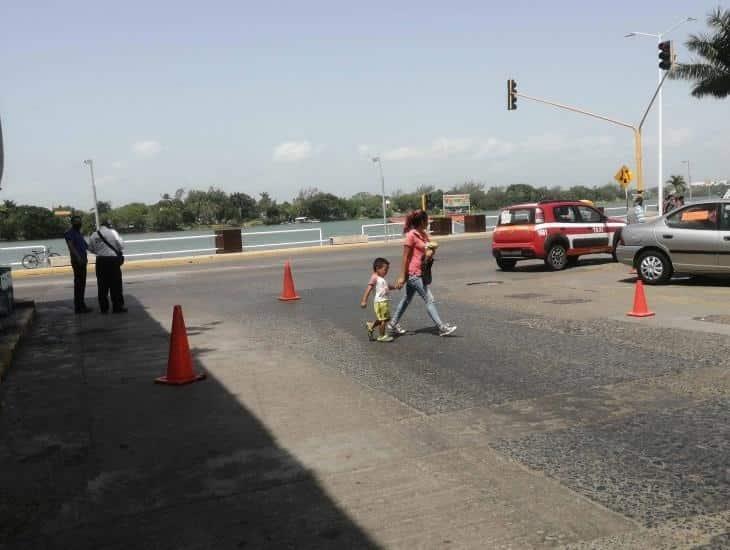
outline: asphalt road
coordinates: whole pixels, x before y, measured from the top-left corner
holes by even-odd
[[[593,259],[563,273],[549,273],[537,262],[509,274],[498,271],[489,253],[489,239],[450,241],[439,249],[432,288],[442,317],[460,328],[452,337],[440,338],[431,325],[422,302],[416,297],[402,322],[409,332],[390,344],[368,342],[364,327],[372,312],[357,307],[376,255],[392,260],[391,280],[400,266],[400,246],[384,245],[320,255],[294,254],[291,259],[300,302],[283,303],[277,300],[281,287],[283,257],[129,273],[124,284],[133,310],[143,308],[156,319],[164,319],[174,304],[182,304],[191,332],[191,340],[208,366],[236,357],[244,363],[262,361],[272,354],[293,362],[302,360],[337,373],[428,418],[460,418],[459,430],[478,424],[490,449],[646,530],[638,539],[627,535],[603,538],[598,547],[639,547],[641,539],[667,541],[691,531],[712,548],[727,547],[730,528],[730,345],[721,322],[709,331],[664,327],[661,320],[639,325],[623,317],[631,302],[632,288],[625,269],[604,258]],[[656,291],[649,303],[685,328],[706,327],[697,316],[722,313],[730,292],[726,285],[678,286]],[[73,290],[66,277],[18,282],[16,295],[35,299],[61,309]],[[476,410],[510,420],[503,429],[476,418]],[[677,297],[687,296],[687,323]],[[394,307],[401,294],[394,292]]]

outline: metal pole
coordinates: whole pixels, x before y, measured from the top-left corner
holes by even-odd
[[[383,218],[385,239],[386,241],[388,237],[387,222],[387,213],[385,191],[384,176],[383,174],[382,161],[379,161],[379,166],[381,181],[382,206],[383,212]]]
[[[382,204],[383,218],[383,222],[384,240],[388,241],[387,240],[388,236],[387,231],[387,223],[386,204],[385,191],[384,178],[381,158],[379,156],[373,158],[373,161],[378,163],[380,175],[381,183]]]
[[[99,219],[98,204],[93,165],[93,159],[84,160],[84,164],[88,165],[90,169],[91,182],[92,186],[94,204],[94,208],[96,229],[98,230],[100,225]]]
[[[588,111],[572,106],[555,102],[548,100],[520,93],[516,93],[515,95],[522,98],[550,105],[559,108],[596,118],[618,125],[635,130],[635,127],[631,124],[615,119]]]
[[[662,69],[658,67],[658,85],[659,89],[658,98],[658,164],[657,168],[658,182],[657,206],[660,217],[663,213],[664,182],[663,179],[663,96],[662,85],[664,78]],[[658,45],[662,40],[662,34],[658,34]]]
[[[659,89],[658,100],[658,165],[657,169],[658,181],[658,208],[660,216],[663,212],[663,113],[663,95],[661,91],[662,69],[658,68]],[[694,17],[685,17],[663,32],[657,33],[631,32],[624,37],[643,36],[657,38],[657,44],[662,42],[663,37],[687,22],[696,21]]]
[[[634,139],[636,166],[637,186],[637,190],[643,191],[643,170],[641,148],[641,129],[631,124],[615,119],[572,106],[551,101],[544,99],[517,93],[516,96],[573,112],[589,116],[621,126],[626,128],[630,128],[634,133]],[[642,120],[642,124],[648,112],[648,108]]]
[[[641,128],[636,128],[634,132],[635,144],[635,155],[637,183],[637,192],[643,192],[643,168],[642,147],[642,143]]]
[[[690,160],[685,160],[687,161],[682,161],[682,162],[687,164],[687,175],[688,173],[687,183],[689,191],[689,199],[691,202],[692,198],[692,194],[691,175],[690,164]]]

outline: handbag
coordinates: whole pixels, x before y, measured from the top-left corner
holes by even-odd
[[[421,268],[423,284],[427,286],[432,283],[432,268],[434,260],[433,258],[428,258],[424,255]]]
[[[124,257],[121,251],[116,249],[115,247],[111,245],[103,235],[100,230],[97,230],[97,233],[100,238],[111,250],[115,252],[119,261],[120,266],[124,264]]]

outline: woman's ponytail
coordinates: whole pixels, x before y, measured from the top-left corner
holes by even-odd
[[[428,214],[423,210],[419,209],[414,211],[407,215],[405,222],[404,229],[404,233],[406,233],[413,229],[420,227],[428,222]]]

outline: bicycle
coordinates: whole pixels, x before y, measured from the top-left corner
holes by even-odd
[[[44,249],[32,250],[30,254],[25,255],[22,260],[23,267],[27,269],[33,269],[38,268],[41,263],[45,266],[50,265],[50,257],[59,257],[60,253],[52,252],[49,247]]]

